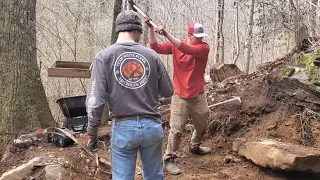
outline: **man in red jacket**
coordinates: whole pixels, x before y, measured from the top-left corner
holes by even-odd
[[[191,114],[194,129],[190,144],[190,152],[196,154],[203,155],[211,152],[211,149],[207,147],[201,147],[200,145],[207,126],[209,111],[208,105],[204,91],[204,75],[210,49],[209,45],[201,40],[203,37],[207,36],[204,32],[203,26],[198,23],[192,23],[188,28],[188,35],[187,39],[179,40],[166,31],[163,27],[159,26],[155,29],[149,23],[148,19],[145,20],[149,27],[149,39],[150,47],[158,53],[161,54],[173,54],[173,68],[174,66],[173,81],[174,89],[175,93],[172,99],[171,105],[170,130],[167,147],[164,157],[164,165],[170,174],[180,174],[181,170],[174,164],[173,160],[177,157],[177,153],[181,139],[182,134],[188,121],[189,114]],[[159,32],[167,38],[169,42],[162,43],[158,43],[154,31]]]

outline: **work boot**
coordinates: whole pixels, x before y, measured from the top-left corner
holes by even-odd
[[[212,149],[208,147],[201,147],[200,146],[196,147],[190,148],[190,152],[194,154],[200,155],[204,155],[212,152]]]
[[[179,166],[175,165],[173,159],[166,159],[168,160],[164,160],[164,166],[165,168],[170,174],[177,175],[181,173],[181,170],[177,167]]]

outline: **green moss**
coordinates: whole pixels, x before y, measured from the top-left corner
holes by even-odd
[[[299,67],[295,67],[289,66],[283,69],[282,72],[282,77],[289,77],[297,79],[302,82],[307,83],[312,83],[316,85],[316,86],[320,86],[320,68],[314,65],[313,63],[316,58],[320,57],[320,49],[318,49],[310,53],[297,53],[293,55],[294,64],[302,65],[305,67],[300,68],[300,65]]]
[[[320,85],[320,68],[315,66],[313,63],[314,60],[318,57],[320,57],[320,49],[318,49],[314,51],[314,52],[306,54],[302,54],[300,62],[305,65],[305,69],[308,73],[309,71],[309,77],[308,77],[310,82],[318,86]]]

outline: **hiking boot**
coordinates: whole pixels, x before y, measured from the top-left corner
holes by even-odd
[[[181,173],[181,170],[177,167],[179,166],[175,165],[173,159],[166,159],[168,160],[164,160],[164,166],[165,168],[170,174],[177,175]]]
[[[208,147],[193,147],[195,148],[190,148],[190,152],[194,154],[200,155],[204,155],[212,152],[212,149]]]

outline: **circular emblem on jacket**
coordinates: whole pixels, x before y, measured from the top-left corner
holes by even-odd
[[[114,73],[115,77],[118,82],[118,83],[127,88],[132,89],[137,89],[141,87],[146,84],[149,78],[150,74],[150,65],[146,58],[140,54],[139,53],[131,52],[127,52],[122,54],[116,59],[114,67]]]

